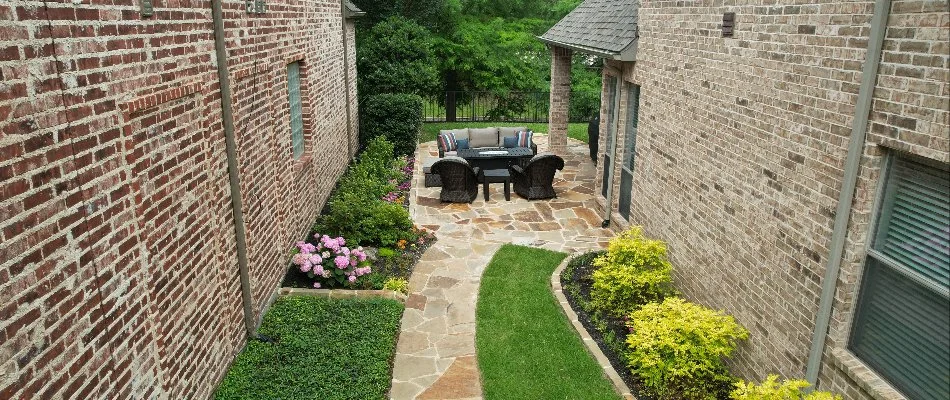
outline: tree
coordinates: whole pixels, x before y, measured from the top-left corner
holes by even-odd
[[[358,21],[360,32],[368,31],[377,24],[393,16],[399,16],[411,20],[432,32],[439,35],[449,34],[454,30],[455,18],[461,14],[461,4],[458,0],[352,0],[354,4],[367,14]]]
[[[357,46],[358,85],[360,94],[401,93],[409,93],[424,96],[432,95],[441,89],[440,79],[434,54],[432,34],[423,27],[407,19],[397,16],[392,16],[374,26]]]

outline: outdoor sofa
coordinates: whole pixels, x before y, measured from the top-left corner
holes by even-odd
[[[440,131],[440,136],[445,135],[450,135],[457,141],[466,141],[469,148],[505,148],[505,138],[509,138],[509,146],[512,138],[517,138],[519,132],[528,132],[527,139],[527,145],[522,147],[529,147],[532,151],[532,155],[537,154],[537,148],[532,139],[531,131],[525,127],[491,127],[487,128],[465,128]],[[440,158],[457,155],[455,150],[446,148],[444,142],[441,138],[437,138],[438,149]]]

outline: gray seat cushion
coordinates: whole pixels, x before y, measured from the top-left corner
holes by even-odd
[[[498,128],[479,128],[477,129],[469,129],[469,144],[471,148],[490,147],[497,147],[498,143]]]

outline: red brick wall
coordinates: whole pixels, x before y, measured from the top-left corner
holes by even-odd
[[[155,1],[155,16],[140,18],[137,0],[56,2],[30,1],[0,2],[0,303],[0,398],[74,397],[79,398],[208,398],[244,341],[236,255],[209,1]],[[242,2],[224,1],[237,142],[255,311],[260,315],[283,275],[288,247],[307,231],[348,160],[347,150],[355,132],[347,127],[344,90],[356,91],[344,83],[342,30],[339,1],[271,1],[266,14],[246,14]],[[305,155],[297,161],[292,158],[289,126],[286,63],[297,60],[302,62],[306,144]],[[348,50],[353,54],[352,23]]]

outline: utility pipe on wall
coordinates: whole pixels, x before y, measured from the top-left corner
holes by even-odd
[[[346,135],[348,154],[351,159],[354,155],[350,136],[353,132],[350,131],[352,124],[351,108],[350,85],[349,63],[348,50],[347,27],[346,28],[347,21],[346,0],[340,0],[341,12],[341,19],[343,51],[344,89],[345,96],[346,128],[347,135]]]
[[[240,179],[237,161],[236,146],[229,76],[227,65],[227,52],[225,40],[222,6],[221,0],[211,0],[217,70],[221,98],[222,118],[224,128],[230,190],[240,282],[245,327],[249,338],[256,338],[256,327],[254,321],[247,256],[246,235],[240,186]]]
[[[855,110],[845,167],[842,187],[837,205],[829,254],[825,275],[823,279],[819,305],[805,376],[813,389],[816,385],[821,365],[821,360],[830,322],[838,277],[846,240],[847,232],[863,149],[865,145],[868,121],[878,69],[880,62],[887,21],[891,4],[890,0],[876,0],[871,25],[866,57],[862,73],[861,84]]]

